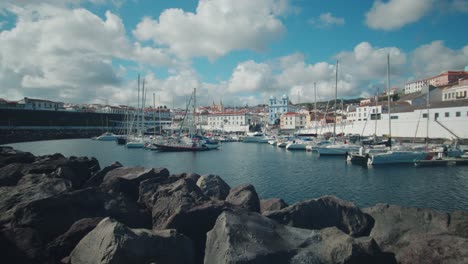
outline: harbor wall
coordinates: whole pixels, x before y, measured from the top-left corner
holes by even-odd
[[[117,133],[121,124],[125,117],[123,114],[94,113],[88,112],[57,111],[37,110],[10,109],[0,109],[0,144],[5,144],[19,142],[24,142],[44,140],[80,138],[90,138],[101,134],[107,131]]]

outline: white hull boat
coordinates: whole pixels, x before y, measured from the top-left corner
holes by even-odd
[[[344,144],[334,144],[330,145],[318,147],[316,149],[320,156],[346,156],[348,153],[355,152],[359,151],[360,146],[358,145]]]

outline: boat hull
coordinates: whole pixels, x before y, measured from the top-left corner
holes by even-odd
[[[349,154],[347,153],[356,152],[360,149],[359,148],[358,146],[354,147],[336,147],[328,146],[326,147],[316,147],[316,151],[318,152],[320,156],[346,156]]]
[[[203,151],[207,151],[211,149],[206,146],[192,146],[186,145],[188,146],[176,145],[175,145],[155,144],[154,143],[154,147],[155,145],[158,151],[171,152],[188,152]]]
[[[371,155],[368,161],[368,165],[373,165],[396,164],[405,164],[403,163],[412,164],[418,160],[426,160],[430,154],[426,152],[414,151],[390,151],[390,152]]]

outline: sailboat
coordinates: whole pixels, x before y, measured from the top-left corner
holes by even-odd
[[[138,74],[138,102],[136,114],[136,129],[137,131],[135,135],[129,136],[127,138],[126,148],[145,148],[144,135],[143,129],[144,125],[144,113],[143,113],[145,97],[145,81],[143,77],[141,100],[141,108],[140,105],[140,77]],[[133,130],[129,129],[129,132]]]
[[[153,144],[158,151],[169,152],[206,151],[213,149],[216,147],[206,145],[206,141],[195,135],[196,129],[195,121],[196,95],[196,88],[194,88],[194,91],[187,105],[183,120],[181,124],[177,138],[173,139],[168,139],[164,142],[159,142]],[[181,133],[183,128],[184,122],[187,118],[188,108],[193,99],[193,114],[190,120],[189,129],[189,134],[185,137],[181,137]]]
[[[368,155],[367,164],[372,166],[377,165],[388,164],[405,163],[409,163],[413,164],[415,160],[424,160],[432,157],[430,153],[425,150],[396,150],[392,149],[392,143],[390,145],[388,151]],[[389,142],[391,143],[391,119],[390,80],[389,74],[390,68],[389,54],[387,54],[387,84],[388,106],[389,134]]]
[[[336,64],[335,74],[336,72],[335,81],[335,98],[334,102],[335,106],[334,112],[335,118],[333,130],[333,140],[335,140],[332,144],[330,144],[323,146],[317,146],[316,149],[320,156],[345,156],[349,153],[358,151],[360,147],[359,145],[352,144],[348,142],[340,142],[336,141],[336,126],[337,106],[337,96],[338,74],[338,61],[337,59]]]

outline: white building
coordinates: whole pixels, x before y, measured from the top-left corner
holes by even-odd
[[[280,100],[273,96],[270,97],[269,102],[269,113],[268,124],[273,125],[278,123],[282,114],[290,112],[297,112],[296,107],[291,104],[290,105],[289,99],[287,95],[283,95]]]
[[[352,112],[348,112],[346,121],[348,122],[362,121],[380,119],[382,112],[382,106],[381,104],[376,106],[374,105],[359,106],[354,110]]]
[[[33,110],[51,110],[55,111],[60,110],[64,110],[64,103],[62,102],[57,102],[46,100],[39,99],[35,99],[24,97],[25,98],[19,101],[18,100],[18,104],[24,104],[24,109]]]
[[[288,130],[301,129],[305,127],[307,123],[307,114],[302,113],[288,112],[281,115],[280,125],[280,129]]]
[[[412,81],[414,82],[409,82],[405,84],[404,93],[407,94],[418,92],[422,90],[424,86],[425,87],[428,87],[430,83],[429,82],[427,79],[421,79],[423,80]]]
[[[464,79],[466,80],[460,80],[458,85],[453,86],[442,91],[442,101],[447,101],[458,100],[467,99],[468,87],[468,79]]]
[[[262,117],[257,114],[246,112],[222,112],[218,113],[213,113],[207,116],[207,125],[205,128],[208,130],[219,130],[229,132],[245,132],[249,130],[249,126],[259,124],[261,123]]]

